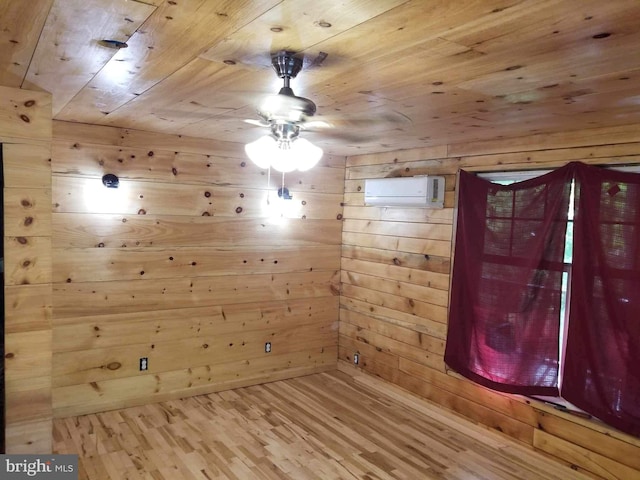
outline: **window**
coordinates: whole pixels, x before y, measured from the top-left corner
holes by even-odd
[[[463,171],[460,175],[457,227],[450,309],[449,331],[444,360],[458,372],[485,386],[510,393],[557,396],[558,392],[559,351],[558,342],[564,266],[563,257],[572,175],[570,169],[566,168],[510,185],[498,185]]]
[[[571,272],[571,268],[573,247],[573,228],[575,193],[575,179],[571,183],[568,209],[567,214],[567,226],[564,239],[564,252],[562,270],[561,299],[559,324],[558,350],[559,352],[558,379],[558,385],[562,385],[562,367],[564,359],[566,324],[569,280]],[[551,172],[551,170],[528,170],[524,171],[494,172],[480,173],[476,175],[481,178],[500,185],[509,185],[541,176]],[[561,407],[577,409],[574,405],[558,396],[532,395],[534,397]],[[640,166],[638,167],[633,167],[640,171]]]
[[[482,178],[465,172],[460,173],[458,216],[449,324],[445,360],[456,371],[481,384],[502,391],[534,396],[561,396],[573,404],[622,430],[635,435],[640,434],[640,287],[640,175],[589,166],[575,162],[551,172],[512,172],[486,175]]]

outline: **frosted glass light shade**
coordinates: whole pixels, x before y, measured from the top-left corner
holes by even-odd
[[[300,171],[305,171],[310,169],[316,165],[323,155],[323,151],[321,148],[314,145],[304,138],[298,138],[292,143],[291,152],[294,153],[297,158],[297,169]]]
[[[245,151],[250,160],[260,168],[265,169],[269,168],[272,159],[279,151],[275,138],[269,135],[265,135],[255,141],[245,145]]]
[[[270,167],[281,172],[290,172],[297,169],[301,171],[308,170],[317,164],[323,155],[323,150],[305,139],[301,138],[297,138],[293,140],[288,144],[288,148],[282,148],[273,136],[269,135],[265,135],[257,140],[245,145],[245,151],[250,159],[260,168],[266,169]]]
[[[274,156],[271,162],[271,167],[280,172],[284,172],[285,173],[293,171],[297,168],[296,156],[294,151],[291,147],[287,149],[278,149],[278,153]]]

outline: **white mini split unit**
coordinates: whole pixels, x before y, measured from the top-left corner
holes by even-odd
[[[402,177],[375,179],[365,179],[365,204],[373,206],[443,208],[444,202],[445,180],[443,176],[417,176],[413,177]]]

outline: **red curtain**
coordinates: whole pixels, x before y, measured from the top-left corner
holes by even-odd
[[[572,276],[565,366],[563,372],[562,396],[577,406],[615,427],[633,435],[640,436],[640,174],[618,172],[576,163],[576,204]]]
[[[571,188],[573,165],[569,164],[546,175],[510,185],[497,185],[464,171],[460,171],[457,227],[445,361],[451,368],[480,384],[496,390],[527,395],[558,395],[559,335],[564,247]]]

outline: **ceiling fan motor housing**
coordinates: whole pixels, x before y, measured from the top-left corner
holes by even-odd
[[[268,99],[269,104],[263,104],[258,110],[258,115],[268,123],[292,123],[299,124],[307,118],[313,116],[316,112],[316,106],[314,102],[307,98],[296,96],[290,86],[290,79],[295,77],[301,70],[303,66],[303,60],[295,56],[293,52],[286,51],[282,51],[272,56],[272,65],[278,76],[284,80],[284,84],[277,95]]]
[[[303,62],[301,58],[294,56],[293,52],[282,51],[272,57],[272,65],[279,77],[285,79],[295,78],[302,68]],[[288,88],[287,81],[284,85]]]

